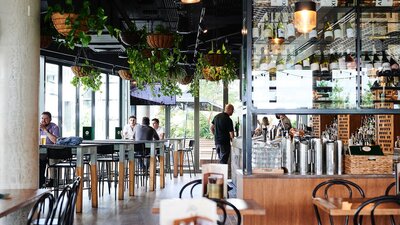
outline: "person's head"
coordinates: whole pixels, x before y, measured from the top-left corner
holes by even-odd
[[[234,110],[234,106],[231,104],[227,104],[225,107],[225,108],[224,112],[228,114],[230,116],[233,114]]]
[[[267,117],[263,117],[262,119],[262,123],[264,126],[268,126],[269,124],[268,118]]]
[[[136,125],[136,117],[134,116],[130,116],[129,119],[129,124],[132,128],[133,127]]]
[[[52,119],[52,116],[50,112],[44,111],[46,112],[42,112],[41,117],[41,124],[46,125],[46,126],[49,125]]]
[[[152,120],[152,125],[154,129],[158,129],[159,125],[159,119],[155,118],[153,119]]]
[[[142,125],[144,125],[149,126],[150,124],[150,119],[147,117],[143,117],[142,120]]]

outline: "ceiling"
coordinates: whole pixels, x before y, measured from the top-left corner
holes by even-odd
[[[210,50],[212,46],[220,46],[223,44],[232,50],[233,54],[238,61],[242,42],[241,28],[242,26],[242,1],[236,0],[202,0],[202,2],[197,4],[181,4],[179,0],[91,0],[92,3],[102,6],[105,10],[111,25],[122,30],[126,30],[128,20],[135,22],[138,27],[145,26],[150,30],[158,24],[162,24],[174,31],[179,31],[183,38],[181,52],[187,55],[187,62],[193,67],[195,61],[194,57],[195,51],[206,52]],[[92,40],[86,55],[100,66],[106,68],[127,67],[128,65],[126,61],[125,46],[118,40],[105,33],[102,36],[92,35]],[[41,54],[48,57],[48,59],[63,60],[67,62],[73,62],[76,52],[70,50],[65,48],[58,43],[53,42],[47,49],[41,49]],[[199,31],[199,23],[202,10],[205,12],[202,21],[202,25],[209,31],[206,33]],[[41,8],[42,16],[47,11],[48,0],[41,0]],[[196,43],[197,38],[199,40],[197,45]]]

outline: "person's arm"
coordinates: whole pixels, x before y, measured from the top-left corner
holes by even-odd
[[[155,129],[153,129],[153,139],[156,140],[160,140],[160,138],[157,133]]]
[[[211,124],[210,129],[211,132],[214,136],[215,134],[215,125],[213,124]]]
[[[230,137],[231,142],[234,138],[234,132],[232,131],[229,132],[230,136]]]
[[[57,139],[59,135],[59,130],[58,126],[50,127],[50,129],[46,129],[48,128],[46,126],[41,124],[40,127],[40,129],[46,133],[46,135],[54,145],[57,141]]]

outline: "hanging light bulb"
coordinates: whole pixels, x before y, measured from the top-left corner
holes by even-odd
[[[295,3],[294,23],[296,28],[298,32],[303,33],[307,33],[309,32],[316,27],[317,14],[316,13],[316,3],[312,1],[301,1]]]
[[[193,4],[198,3],[202,0],[181,0],[181,3],[184,4]]]

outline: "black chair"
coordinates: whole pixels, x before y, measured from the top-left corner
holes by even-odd
[[[353,192],[359,193],[360,197],[365,197],[365,194],[363,190],[360,186],[353,182],[347,180],[341,179],[331,179],[333,180],[328,180],[321,183],[317,185],[314,189],[312,193],[312,197],[315,198],[319,192],[320,189],[323,189],[323,196],[325,199],[329,198],[329,191],[334,189],[332,188],[335,187],[335,189],[339,186],[343,188],[344,187],[347,192],[348,190],[347,195],[343,193],[341,197],[353,198]],[[322,223],[318,208],[316,205],[313,205],[316,216],[318,224],[318,225],[322,225]],[[331,225],[333,225],[334,224],[332,216],[329,216],[330,222]],[[348,223],[349,218],[347,215],[345,218],[345,225],[349,224]]]
[[[119,159],[117,154],[116,156],[114,149],[114,145],[100,145],[98,146],[97,147],[97,152],[98,156],[97,161],[99,165],[99,177],[98,181],[99,185],[99,192],[103,197],[104,193],[104,184],[106,180],[107,182],[109,195],[111,192],[111,183],[114,182],[115,200],[116,198],[118,178],[118,163]],[[114,166],[114,170],[110,169]],[[114,178],[112,178],[112,174],[114,174]]]
[[[237,225],[241,225],[241,214],[239,210],[233,204],[229,202],[224,199],[219,199],[209,198],[212,200],[216,202],[217,203],[217,207],[221,209],[223,212],[222,217],[223,218],[218,221],[217,222],[218,225],[222,225],[226,224],[227,218],[227,210],[226,212],[227,207],[228,207],[232,208],[235,212],[237,220]]]
[[[190,197],[193,198],[193,192],[194,188],[198,185],[201,185],[202,181],[201,179],[198,179],[191,181],[185,184],[181,189],[179,193],[179,198],[182,198],[184,192],[186,188],[190,187]]]
[[[397,204],[400,209],[400,197],[391,195],[388,196],[384,195],[386,196],[382,196],[370,199],[362,203],[357,209],[354,215],[353,222],[354,225],[362,225],[363,215],[360,215],[360,213],[363,209],[363,211],[367,210],[371,213],[369,214],[370,220],[370,224],[372,225],[376,225],[375,214],[375,210],[381,206],[382,206],[389,203],[390,204]],[[372,206],[372,208],[370,204],[374,204]],[[392,223],[393,225],[393,221],[391,221]]]
[[[45,193],[38,199],[32,208],[28,216],[28,218],[27,225],[38,224],[47,224],[50,218],[53,207],[55,201],[54,196],[50,193]]]
[[[172,171],[171,166],[175,165],[174,164],[173,152],[174,146],[173,144],[168,144],[170,145],[165,146],[164,152],[165,156],[165,168],[166,172],[168,172],[170,176],[170,179],[172,179]],[[172,160],[172,165],[171,163]]]
[[[48,166],[46,172],[46,179],[50,180],[52,179],[49,175],[49,170],[54,169],[55,171],[55,176],[56,176],[54,181],[53,188],[56,198],[60,187],[65,187],[71,179],[68,178],[71,176],[73,177],[75,175],[75,171],[76,163],[72,159],[73,157],[71,148],[48,148],[47,151]],[[53,159],[57,162],[51,163]]]
[[[184,164],[186,160],[187,164],[185,165],[181,165],[183,168],[183,166],[187,166],[189,170],[190,178],[192,172],[191,168],[193,168],[194,177],[196,174],[194,166],[194,158],[193,153],[195,142],[195,140],[190,140],[187,148],[185,148],[182,150],[179,151],[183,151],[183,164]]]
[[[393,183],[389,184],[385,191],[385,195],[388,196],[390,195],[390,191],[394,188],[392,187],[395,187],[396,182],[391,182]],[[396,223],[395,219],[393,215],[392,216],[391,214],[390,219],[392,225],[396,225]]]
[[[150,157],[150,153],[149,149],[146,149],[144,143],[140,144],[136,144],[134,145],[135,151],[134,155],[135,165],[135,176],[137,188],[140,180],[141,186],[145,186],[146,191],[147,189],[147,182],[149,178],[149,171]]]

